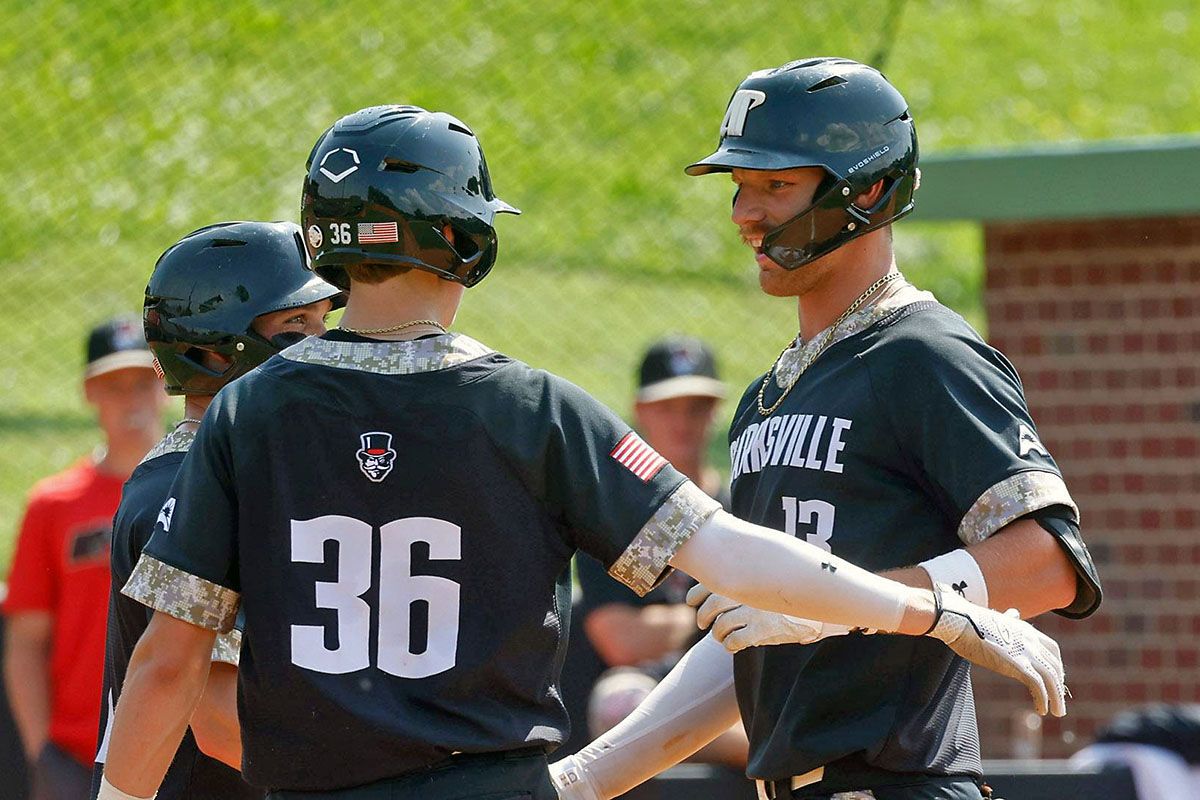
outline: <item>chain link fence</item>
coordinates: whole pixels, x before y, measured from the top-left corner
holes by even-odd
[[[795,304],[759,295],[752,262],[727,221],[731,189],[720,177],[686,179],[681,167],[711,150],[728,95],[746,73],[803,56],[837,54],[881,64],[911,100],[925,150],[1071,137],[1093,138],[1187,129],[1187,105],[1196,106],[1196,39],[1187,2],[1059,3],[905,0],[811,3],[597,0],[588,3],[468,2],[286,2],[1,0],[0,171],[8,182],[0,200],[0,292],[9,304],[0,357],[0,530],[14,530],[22,496],[34,480],[67,464],[98,440],[79,391],[84,337],[90,326],[116,313],[138,310],[145,281],[160,251],[195,227],[226,219],[296,219],[305,158],[317,136],[338,116],[368,105],[402,101],[456,114],[472,126],[484,144],[497,190],[526,214],[499,220],[500,260],[494,273],[468,296],[455,327],[519,358],[566,375],[623,413],[628,410],[635,366],[644,345],[666,332],[692,333],[712,342],[735,392],[763,370],[795,331]],[[926,227],[917,222],[901,225],[897,243],[908,275],[980,324],[978,242],[972,227]],[[1080,101],[1117,69],[1092,51],[1136,46],[1138,29],[1163,39],[1155,64],[1124,66],[1146,77],[1165,64],[1174,70],[1157,84],[1122,77],[1121,103]],[[1143,113],[1156,97],[1173,110],[1167,119]]]

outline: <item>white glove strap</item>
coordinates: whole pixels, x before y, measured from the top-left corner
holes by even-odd
[[[929,576],[934,584],[942,584],[972,603],[984,607],[988,607],[988,591],[984,577],[977,562],[967,550],[960,548],[918,564]]]
[[[102,776],[99,791],[97,795],[97,800],[153,800],[157,793],[149,798],[140,798],[126,793],[116,788],[108,781],[106,777]]]

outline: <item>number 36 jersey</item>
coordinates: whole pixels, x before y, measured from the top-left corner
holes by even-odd
[[[251,783],[275,789],[324,790],[362,785],[428,766],[452,755],[557,745],[565,739],[568,722],[558,691],[570,604],[568,561],[578,548],[602,561],[613,577],[644,594],[669,572],[668,559],[717,507],[607,409],[570,383],[506,357],[466,337],[450,334],[404,342],[371,341],[337,331],[297,344],[217,394],[125,593],[158,610],[204,627],[226,630],[240,606],[245,618],[238,685],[246,777]]]
[[[905,285],[889,298],[848,318],[834,342],[801,376],[776,409],[766,416],[759,412],[758,394],[762,379],[751,386],[737,408],[730,434],[734,515],[794,535],[874,572],[904,567],[979,541],[1019,518],[1050,505],[1077,514],[1058,469],[1037,436],[1016,371],[1002,355],[984,343],[959,316],[934,301],[932,295]],[[750,648],[734,657],[738,697],[751,745],[749,775],[777,780],[827,766],[824,788],[839,792],[837,760],[847,757],[867,771],[979,774],[979,748],[968,666],[940,642],[925,638],[855,633],[811,644]],[[767,409],[779,399],[805,354],[800,345],[785,353],[762,394]],[[862,774],[846,776],[847,789],[870,785]]]

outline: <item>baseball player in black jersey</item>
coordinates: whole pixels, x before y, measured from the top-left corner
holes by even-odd
[[[950,597],[1030,617],[1052,609],[1071,617],[1087,616],[1100,602],[1100,586],[1078,529],[1078,513],[1055,463],[1039,438],[1013,365],[982,341],[963,319],[905,281],[893,259],[890,224],[910,212],[919,179],[915,128],[904,99],[875,69],[844,59],[818,57],[751,74],[735,91],[727,107],[716,152],[686,169],[689,175],[730,172],[734,185],[732,219],[755,256],[763,292],[798,299],[800,333],[740,399],[729,433],[733,513],[913,586],[940,587]],[[881,800],[966,800],[981,797],[979,748],[968,663],[934,641],[863,631],[762,611],[698,586],[689,597],[703,626],[735,656],[736,697],[750,741],[749,773],[763,798],[877,798]],[[647,753],[672,730],[666,716],[680,702],[689,703],[692,729],[719,727],[729,675],[694,651],[632,719],[553,769],[566,797],[596,800],[649,776]]]
[[[155,530],[123,592],[157,610],[133,655],[111,733],[100,798],[149,797],[159,784],[204,685],[213,638],[245,615],[238,677],[243,775],[274,798],[376,798],[555,797],[544,754],[564,740],[568,722],[557,690],[569,598],[568,562],[577,549],[599,558],[613,578],[644,594],[676,565],[722,594],[775,611],[939,639],[958,651],[1024,681],[1044,705],[1058,701],[1063,671],[1055,644],[1018,619],[878,577],[815,546],[730,516],[598,402],[566,381],[525,365],[459,333],[448,333],[464,291],[484,278],[496,260],[495,215],[516,210],[495,196],[476,135],[457,118],[409,106],[383,106],[345,116],[320,138],[310,157],[302,204],[303,227],[316,272],[351,291],[340,329],[294,345],[217,394],[180,469]]]
[[[324,316],[342,301],[341,292],[309,271],[299,227],[291,223],[234,222],[210,226],[189,234],[160,256],[147,286],[144,308],[145,332],[170,394],[185,396],[185,419],[151,450],[124,485],[113,529],[112,576],[99,747],[90,797],[98,795],[113,709],[121,693],[130,656],[152,617],[150,609],[120,593],[162,513],[172,482],[196,433],[198,420],[219,388],[257,366],[284,346],[325,331]],[[241,762],[235,695],[241,632],[236,628],[217,637],[211,653],[212,665],[204,693],[158,792],[160,800],[236,800],[262,797],[264,793],[243,781],[235,766]]]

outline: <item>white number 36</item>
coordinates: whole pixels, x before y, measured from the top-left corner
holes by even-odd
[[[331,244],[352,244],[351,233],[351,227],[349,223],[332,223],[329,225],[330,235]]]
[[[436,518],[416,517],[392,521],[380,527],[380,547],[377,667],[383,672],[403,678],[424,678],[449,670],[455,665],[459,627],[460,584],[444,577],[411,574],[411,553],[414,542],[428,543],[430,560],[459,560],[461,556],[461,527]],[[315,607],[337,611],[336,648],[325,645],[325,626],[291,624],[291,662],[298,666],[323,673],[344,674],[370,667],[369,642],[371,607],[362,597],[371,587],[372,525],[347,516],[331,515],[291,523],[292,562],[324,563],[325,542],[338,542],[338,571],[336,582],[316,581]],[[420,601],[428,607],[428,641],[423,653],[411,653],[412,606]]]

